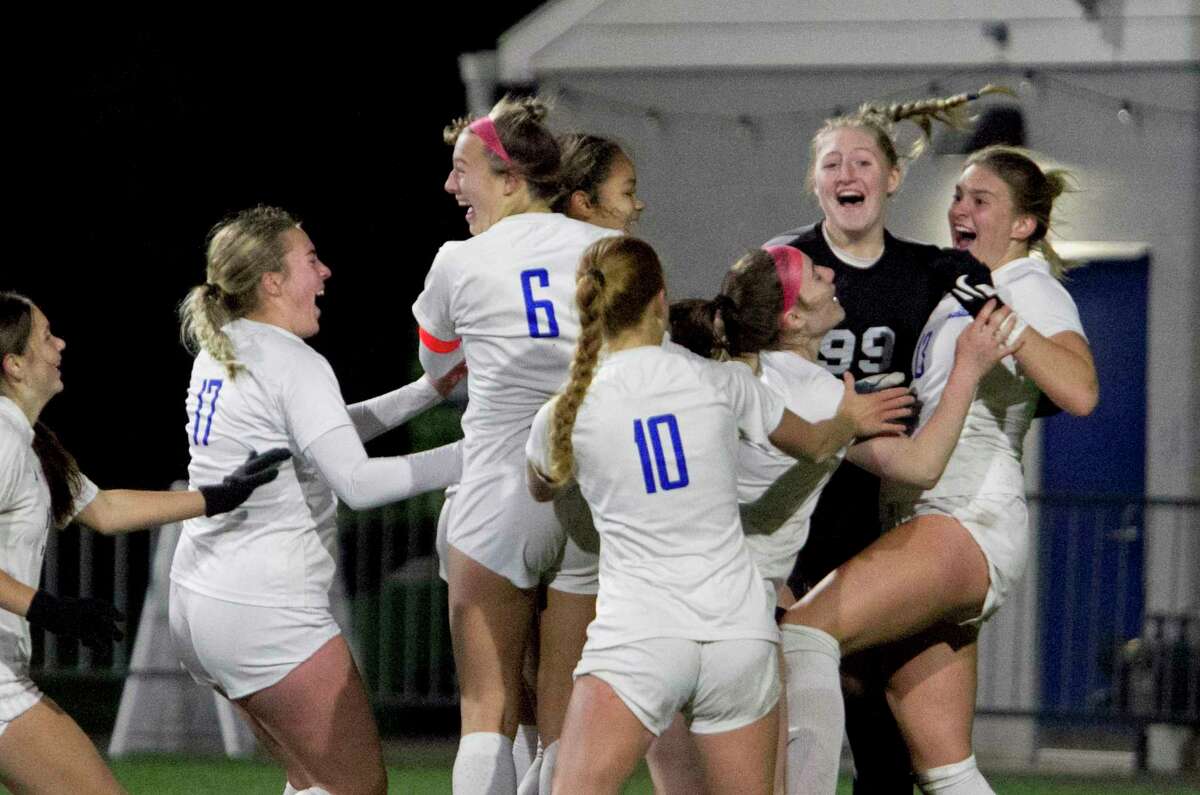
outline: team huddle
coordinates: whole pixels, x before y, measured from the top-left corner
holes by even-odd
[[[366,690],[333,614],[337,500],[362,509],[445,488],[437,539],[460,693],[461,737],[453,769],[454,793],[616,793],[644,757],[659,793],[835,792],[844,732],[850,739],[860,791],[956,793],[992,792],[975,765],[972,744],[978,630],[1022,576],[1029,536],[1021,462],[1024,433],[1038,410],[1089,414],[1099,398],[1095,370],[1076,307],[1058,279],[1065,267],[1047,240],[1053,204],[1068,180],[1019,149],[990,146],[967,157],[948,213],[950,248],[905,241],[886,230],[886,212],[904,175],[894,136],[898,122],[960,124],[976,94],[879,107],[829,119],[812,139],[809,180],[824,217],[748,251],[731,266],[711,300],[673,301],[653,245],[629,234],[642,210],[633,160],[613,141],[587,134],[553,135],[540,100],[505,98],[486,116],[449,125],[453,167],[444,187],[464,209],[471,237],[443,245],[413,306],[423,378],[398,390],[347,407],[330,364],[304,341],[320,330],[318,300],[331,273],[296,219],[279,208],[253,207],[219,223],[208,236],[206,279],[180,305],[184,341],[196,354],[188,395],[189,492],[96,490],[37,417],[63,385],[57,370],[64,344],[35,305],[18,294],[0,294],[0,529],[6,550],[0,564],[0,780],[17,791],[122,792],[87,737],[28,678],[30,623],[104,649],[120,636],[111,607],[37,589],[47,530],[74,519],[107,533],[186,520],[171,570],[170,629],[181,662],[192,677],[229,698],[288,777],[285,793],[385,793],[388,782]],[[461,442],[411,456],[369,458],[362,444],[438,403],[465,377],[468,397]]]

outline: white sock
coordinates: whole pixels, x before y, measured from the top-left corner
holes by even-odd
[[[289,781],[285,781],[285,788],[282,795],[297,795],[298,791]]]
[[[485,732],[473,732],[462,737],[454,763],[452,777],[452,786],[454,795],[513,795],[517,786],[512,751],[513,741],[501,734]]]
[[[787,758],[787,787],[789,793],[832,793],[836,792],[845,718],[839,668],[841,656],[839,642],[827,633],[812,627],[786,623],[781,626],[783,656],[786,666],[786,686],[788,729]]]
[[[539,792],[543,795],[549,795],[552,791],[552,786],[559,746],[559,741],[555,740],[545,750],[543,754],[541,769],[539,773]]]
[[[536,756],[523,777],[517,789],[517,795],[539,795],[540,789],[540,774],[544,759],[544,751],[539,744]]]
[[[312,787],[301,790],[292,790],[297,795],[333,795],[329,791],[317,786]]]
[[[975,757],[971,755],[966,759],[959,762],[922,771],[917,774],[918,786],[923,793],[938,793],[938,795],[994,795],[994,792],[977,768]]]
[[[522,724],[518,726],[513,745],[513,755],[516,781],[522,781],[528,769],[535,759],[538,748],[538,734],[536,725]]]

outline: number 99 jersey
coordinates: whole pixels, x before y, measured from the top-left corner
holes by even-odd
[[[818,362],[830,372],[839,376],[848,369],[856,379],[888,372],[903,372],[906,384],[912,380],[911,365],[916,344],[926,321],[944,293],[928,263],[941,252],[936,246],[900,239],[884,230],[884,252],[878,261],[865,268],[846,263],[829,247],[820,223],[789,231],[771,240],[765,245],[789,245],[799,248],[817,264],[834,270],[836,295],[846,314],[843,322],[822,339]],[[881,531],[878,509],[879,479],[855,467],[840,466],[824,490],[812,518],[809,540],[799,557],[792,588],[799,594],[826,574],[875,540]]]
[[[465,436],[463,481],[468,481],[502,460],[523,459],[523,449],[533,415],[565,381],[579,331],[575,299],[576,273],[583,251],[594,241],[620,233],[555,214],[529,213],[505,217],[479,236],[441,248],[413,307],[414,316],[425,334],[445,342],[461,341],[468,368],[468,405],[462,421]]]
[[[945,293],[927,264],[940,253],[938,247],[898,238],[885,231],[884,253],[871,267],[856,267],[845,262],[832,251],[825,239],[819,223],[778,236],[764,245],[789,245],[800,249],[817,264],[834,270],[837,297],[845,312],[845,320],[822,339],[819,362],[830,372],[839,376],[848,370],[858,379],[882,373],[904,372],[906,383],[912,379],[911,364],[917,340],[926,321]]]

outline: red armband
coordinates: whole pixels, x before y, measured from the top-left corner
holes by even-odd
[[[442,354],[446,354],[452,352],[460,347],[461,343],[460,339],[446,341],[435,337],[419,326],[418,331],[420,341],[426,348],[435,353]]]

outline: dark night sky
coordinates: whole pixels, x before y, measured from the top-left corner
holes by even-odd
[[[25,291],[41,306],[66,344],[63,371],[66,389],[42,414],[101,487],[160,488],[185,474],[184,400],[191,360],[178,342],[175,307],[189,287],[203,280],[203,237],[210,226],[228,212],[258,203],[278,204],[299,215],[333,274],[322,307],[322,331],[311,343],[329,358],[350,401],[406,383],[416,343],[410,307],[438,245],[466,235],[462,214],[440,189],[450,161],[440,133],[444,123],[466,111],[456,54],[494,47],[497,35],[539,4],[533,1],[505,3],[467,20],[460,5],[423,13],[425,22],[409,23],[364,18],[340,27],[325,19],[295,20],[290,25],[57,34],[51,42],[31,41],[10,65],[33,80],[16,80],[8,101],[10,174],[9,258],[0,271],[0,287]]]

